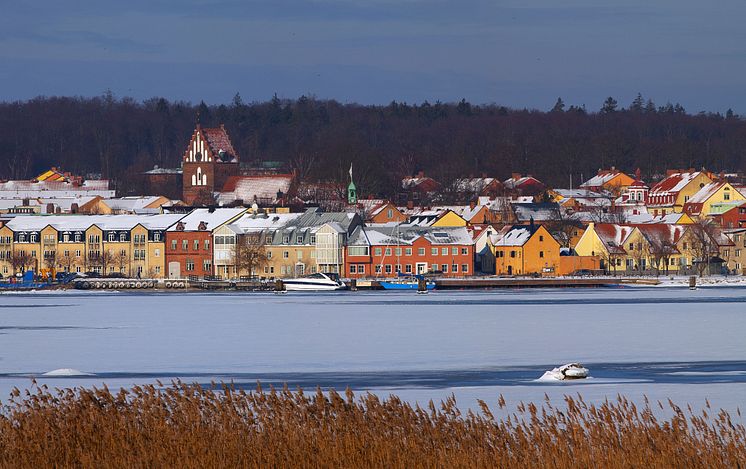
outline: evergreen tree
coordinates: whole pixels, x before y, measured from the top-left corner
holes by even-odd
[[[600,112],[603,114],[607,114],[612,113],[617,111],[618,102],[612,97],[608,97],[604,102]]]
[[[639,112],[637,113],[643,112],[644,108],[645,102],[642,95],[638,91],[638,93],[636,97],[631,104],[629,108],[630,111],[635,112]]]
[[[558,113],[563,112],[564,112],[565,104],[560,96],[557,100],[550,112]]]

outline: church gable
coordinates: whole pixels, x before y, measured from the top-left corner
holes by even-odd
[[[203,128],[198,124],[193,134],[190,142],[183,158],[185,163],[234,163],[238,162],[238,157],[226,130],[223,125],[217,128]]]

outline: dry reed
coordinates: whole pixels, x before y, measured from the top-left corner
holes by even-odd
[[[437,406],[431,402],[425,409],[393,397],[382,399],[372,393],[355,396],[348,390],[343,396],[334,391],[309,393],[289,389],[248,392],[223,385],[212,389],[176,382],[168,386],[139,386],[114,393],[106,389],[70,389],[49,391],[44,385],[22,393],[15,389],[0,411],[0,467],[349,467],[417,468],[424,467],[584,468],[677,467],[727,468],[746,467],[746,431],[724,411],[711,411],[709,403],[702,412],[685,411],[670,401],[665,405],[672,416],[660,420],[647,400],[642,407],[620,396],[614,401],[592,406],[579,396],[565,398],[564,405],[557,407],[550,402],[521,404],[509,412],[501,396],[496,405],[505,416],[496,419],[487,404],[480,400],[481,412],[460,412],[452,396]]]

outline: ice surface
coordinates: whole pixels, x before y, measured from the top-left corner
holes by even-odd
[[[181,378],[189,382],[233,381],[252,388],[258,380],[314,388],[316,384],[360,390],[391,390],[419,401],[446,397],[454,388],[471,406],[474,395],[493,403],[501,393],[523,401],[582,390],[584,397],[600,399],[622,393],[688,402],[709,398],[714,405],[734,409],[746,394],[746,374],[734,373],[746,369],[746,322],[744,289],[724,287],[691,290],[676,288],[617,288],[578,290],[506,290],[459,292],[435,291],[428,295],[387,292],[358,292],[278,295],[259,293],[173,293],[20,294],[0,296],[0,401],[15,387],[29,387],[32,375],[45,384],[45,371],[73,367],[96,376],[58,376],[47,380],[52,387],[101,385],[122,386]],[[580,362],[590,369],[594,379],[556,383],[535,381],[546,370],[570,362]]]

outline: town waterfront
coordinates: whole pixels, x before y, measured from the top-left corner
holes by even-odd
[[[411,293],[369,292],[322,294],[222,293],[218,294],[66,292],[1,295],[0,303],[0,400],[5,400],[13,387],[29,388],[32,378],[51,387],[98,386],[105,382],[110,388],[177,379],[205,384],[224,381],[252,390],[257,383],[313,389],[317,386],[397,395],[421,403],[455,394],[460,406],[473,407],[477,398],[493,404],[501,393],[510,402],[542,400],[545,393],[558,403],[563,395],[580,393],[586,399],[597,402],[620,393],[635,399],[648,398],[702,406],[705,401],[734,412],[746,394],[746,313],[746,288],[716,287],[692,291],[680,288],[626,288],[437,292],[422,296]],[[577,360],[590,368],[592,379],[573,383],[536,381],[549,368]]]

